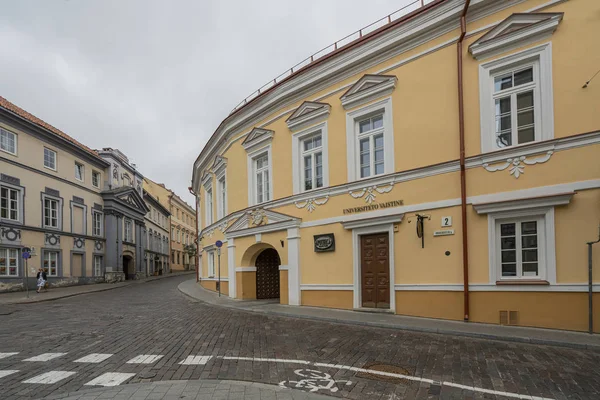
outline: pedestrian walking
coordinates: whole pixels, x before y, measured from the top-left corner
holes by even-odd
[[[39,270],[37,274],[37,293],[41,293],[39,292],[44,288],[46,284],[47,278],[46,272],[42,269],[44,268],[39,268]]]

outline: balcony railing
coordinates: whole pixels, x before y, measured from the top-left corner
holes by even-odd
[[[301,61],[272,80],[265,84],[248,96],[232,109],[231,114],[244,106],[249,102],[284,79],[292,75],[296,72],[325,56],[335,51],[351,44],[366,35],[389,24],[406,15],[421,8],[436,0],[414,0],[414,1],[386,16],[372,23],[361,29],[350,34],[328,46],[312,54],[312,55]]]

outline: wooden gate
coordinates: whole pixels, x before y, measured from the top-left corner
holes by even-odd
[[[389,260],[389,237],[388,233],[361,236],[361,287],[362,307],[381,308],[385,309],[390,307],[390,283]]]
[[[266,249],[259,254],[256,260],[256,295],[257,299],[262,299],[279,298],[280,296],[279,290],[280,282],[279,271],[280,259],[276,250],[272,249]]]

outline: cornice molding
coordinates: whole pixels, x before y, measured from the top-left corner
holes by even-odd
[[[251,151],[260,145],[263,145],[271,142],[275,133],[273,130],[264,129],[254,127],[242,143],[242,145],[247,152]]]
[[[291,114],[286,121],[289,129],[293,132],[295,132],[312,124],[316,124],[324,120],[329,116],[331,108],[330,104],[326,103],[309,101],[305,101]]]
[[[359,106],[388,95],[392,93],[395,88],[398,78],[394,75],[377,75],[367,74],[362,77],[343,94],[340,98],[343,107],[347,110]]]
[[[473,202],[473,207],[478,214],[484,214],[501,212],[522,210],[551,207],[569,204],[575,192],[568,192],[566,193],[562,193],[537,197],[524,198],[516,200],[507,200],[485,203],[481,203]]]

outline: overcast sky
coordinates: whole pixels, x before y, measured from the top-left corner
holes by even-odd
[[[206,141],[235,105],[257,88],[316,51],[407,4],[409,0],[233,0],[0,0],[0,95],[77,139],[91,148],[113,147],[122,150],[146,177],[164,183],[193,206],[193,198],[186,189],[190,186],[192,165]]]

